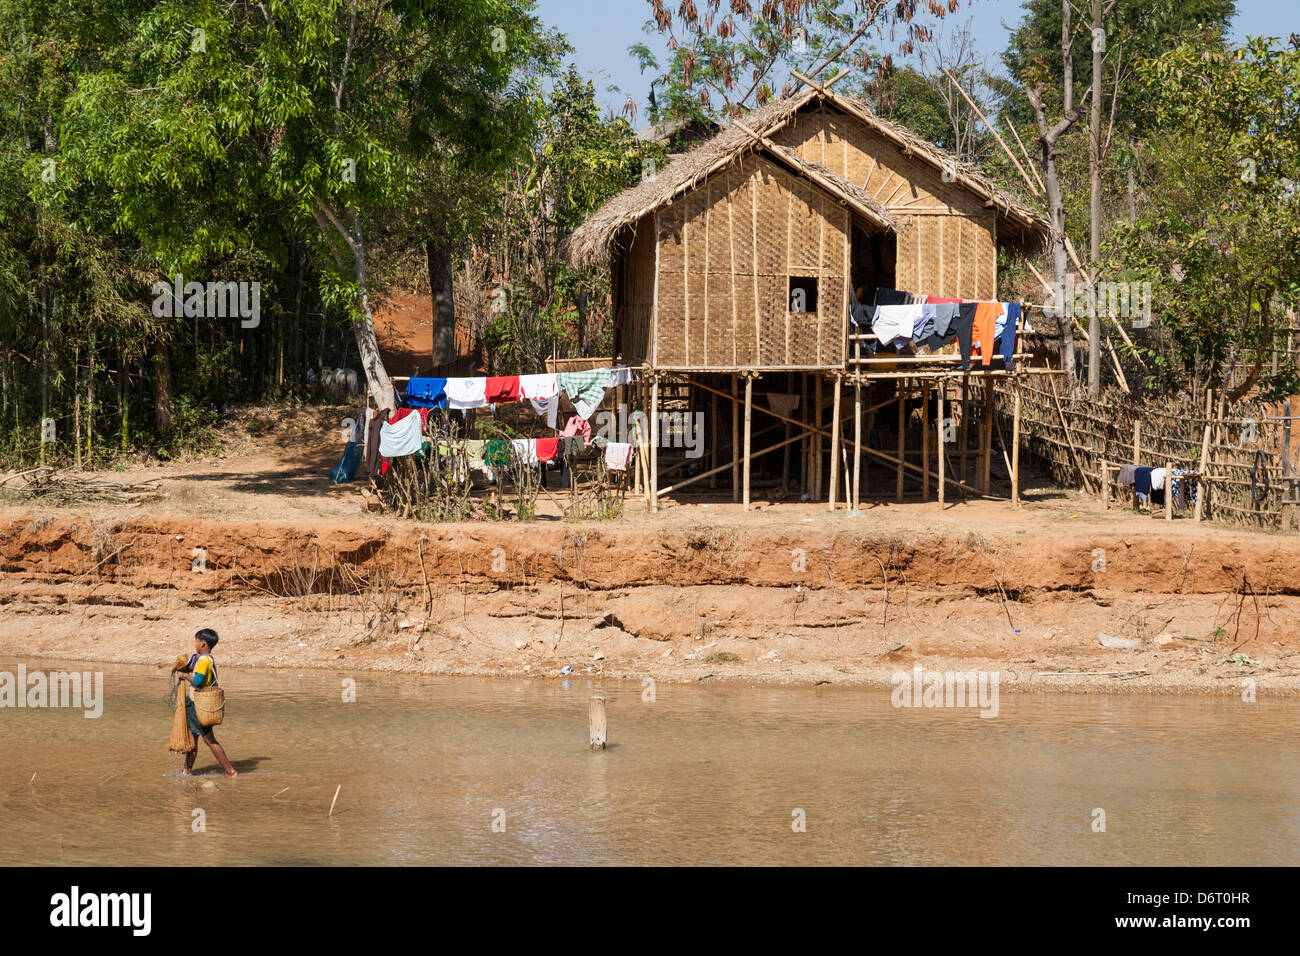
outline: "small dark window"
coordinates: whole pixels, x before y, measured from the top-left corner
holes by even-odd
[[[789,281],[788,308],[790,312],[799,313],[816,313],[818,309],[818,280],[814,277],[790,276]]]

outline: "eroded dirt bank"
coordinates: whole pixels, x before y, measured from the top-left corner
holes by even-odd
[[[1025,537],[764,528],[698,523],[690,530],[578,525],[452,526],[208,521],[166,517],[8,516],[0,524],[0,653],[142,663],[168,662],[202,625],[219,630],[226,664],[554,676],[564,664],[634,679],[881,683],[918,662],[933,669],[998,669],[1008,687],[1237,693],[1248,675],[1262,692],[1300,693],[1300,543],[1262,535],[1210,541],[1077,527],[1071,535]],[[1102,634],[1136,647],[1103,647]]]

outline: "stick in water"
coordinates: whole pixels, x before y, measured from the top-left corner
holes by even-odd
[[[336,792],[332,801],[330,809],[328,816],[332,817],[332,815],[337,798],[341,789],[341,784],[336,788]]]

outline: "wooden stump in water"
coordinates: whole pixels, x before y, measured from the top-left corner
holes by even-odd
[[[590,701],[589,718],[590,742],[590,750],[601,750],[605,749],[607,737],[607,729],[605,703],[604,697],[592,697]]]

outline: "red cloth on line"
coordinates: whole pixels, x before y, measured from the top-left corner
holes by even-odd
[[[548,462],[554,459],[558,452],[559,438],[540,438],[536,440],[536,457],[541,462]]]
[[[589,422],[575,415],[569,419],[561,433],[561,437],[572,437],[581,436],[585,441],[591,439],[591,428]]]
[[[520,401],[520,383],[519,376],[510,376],[486,377],[485,399],[490,403],[515,402]]]
[[[417,409],[407,407],[396,409],[391,415],[388,420],[388,424],[394,424],[400,421]]]
[[[956,298],[947,298],[931,295],[926,298],[926,304],[960,304],[963,300]]]

